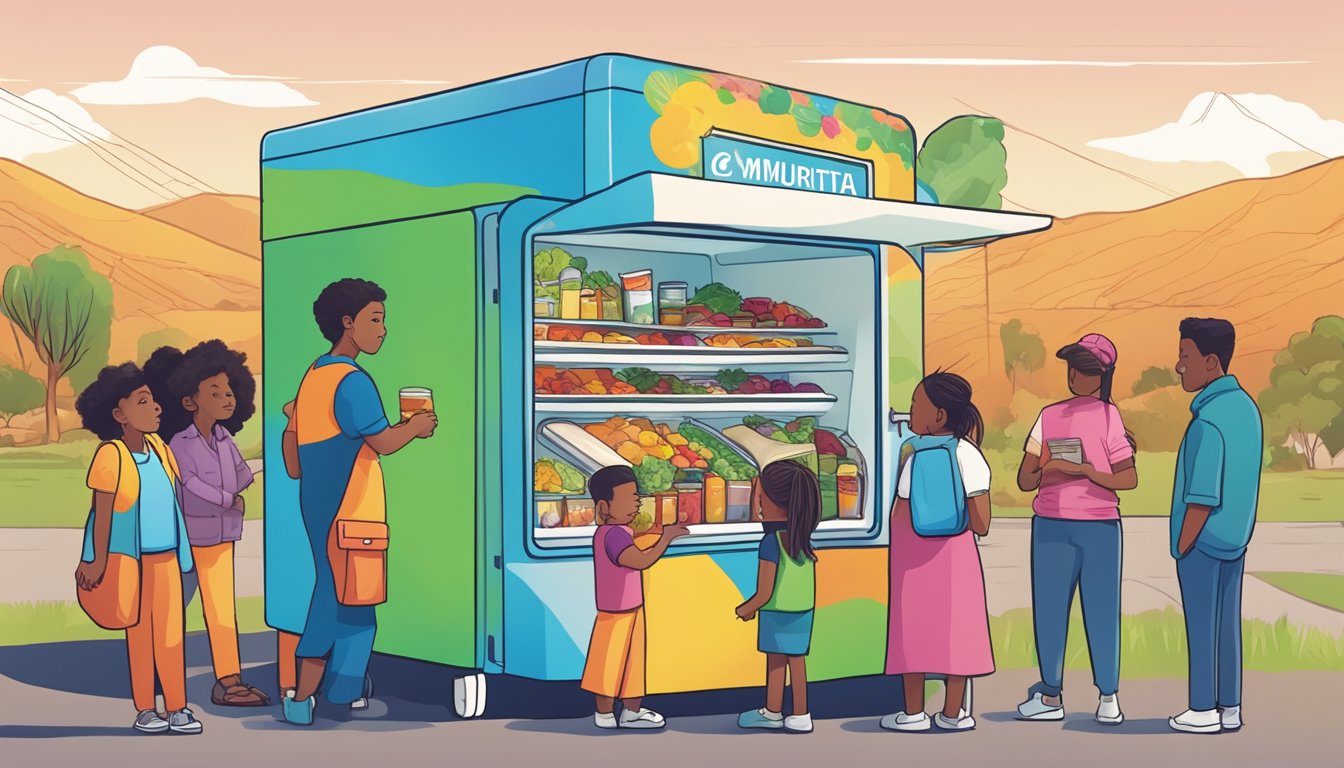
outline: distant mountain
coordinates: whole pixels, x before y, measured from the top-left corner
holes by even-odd
[[[1113,339],[1121,351],[1115,391],[1125,396],[1146,367],[1175,365],[1178,324],[1186,316],[1221,316],[1235,323],[1239,335],[1232,370],[1254,394],[1266,386],[1274,355],[1294,333],[1307,330],[1318,316],[1341,311],[1344,281],[1344,160],[1332,160],[1277,178],[1235,181],[1144,210],[1112,214],[1090,214],[1058,220],[1050,230],[960,252],[930,255],[926,262],[926,368],[946,367],[967,376],[989,403],[1006,403],[1010,386],[998,329],[1014,318],[1041,334],[1047,353],[1046,367],[1036,379],[1052,390],[1063,389],[1064,374],[1052,352],[1088,332],[1101,332]]]
[[[206,193],[142,210],[142,214],[196,234],[218,244],[260,259],[261,252],[259,226],[260,202],[256,197]]]
[[[193,339],[220,338],[238,345],[259,363],[260,343],[261,270],[257,243],[256,201],[228,196],[207,196],[202,200],[189,199],[145,214],[94,199],[19,163],[0,159],[0,275],[13,265],[29,263],[36,256],[60,244],[79,246],[88,254],[93,269],[109,277],[115,292],[111,358],[134,359],[138,342],[146,332],[175,327]],[[0,332],[0,361],[12,364],[19,362],[13,334]],[[34,358],[30,348],[26,353],[30,368]],[[199,225],[204,234],[190,230]]]

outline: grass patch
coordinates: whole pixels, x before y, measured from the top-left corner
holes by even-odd
[[[1296,572],[1256,572],[1251,574],[1273,586],[1309,602],[1338,611],[1344,612],[1344,575]]]
[[[1247,618],[1243,623],[1243,664],[1245,669],[1272,672],[1304,670],[1344,670],[1344,634],[1291,624],[1284,618],[1273,623]],[[1150,611],[1122,617],[1121,671],[1124,678],[1182,677],[1187,673],[1187,649],[1183,614],[1171,607],[1161,611]],[[1017,609],[990,619],[996,666],[1001,669],[1035,668],[1037,664],[1031,609]],[[1065,659],[1066,668],[1091,669],[1080,611],[1075,607],[1070,620]]]
[[[1325,470],[1291,472],[1262,472],[1257,518],[1260,522],[1344,522],[1344,472]],[[1122,515],[1129,517],[1152,516],[1169,517],[1176,453],[1139,452],[1137,460],[1140,481],[1139,488],[1119,494]],[[995,516],[1007,518],[1030,517],[1034,494],[1021,492],[1016,486],[1016,475],[1023,453],[1015,451],[986,451],[994,479]]]
[[[75,601],[45,601],[20,603],[0,603],[0,646],[37,644],[58,642],[120,638],[125,632],[105,630],[92,623]],[[264,619],[264,597],[243,597],[237,599],[236,614],[240,634],[267,630]],[[199,591],[186,610],[186,628],[188,632],[205,631]]]
[[[0,528],[83,528],[87,519],[91,497],[86,482],[88,464],[97,445],[95,441],[81,441],[28,448],[0,448],[0,481],[4,502],[0,507]],[[245,519],[254,520],[263,518],[264,503],[261,485],[258,481],[243,494],[247,511]]]

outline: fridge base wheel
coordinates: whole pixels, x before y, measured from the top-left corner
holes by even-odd
[[[485,674],[481,673],[455,678],[454,683],[454,710],[458,717],[468,719],[481,717],[485,713],[487,687]]]

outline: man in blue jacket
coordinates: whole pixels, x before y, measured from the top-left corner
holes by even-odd
[[[1223,319],[1186,318],[1180,325],[1179,359],[1176,370],[1186,391],[1197,393],[1191,403],[1192,419],[1181,444],[1177,459],[1171,516],[1171,550],[1176,562],[1185,616],[1189,657],[1189,710],[1168,720],[1173,730],[1190,733],[1213,733],[1241,728],[1241,596],[1245,554],[1255,523],[1263,446],[1262,418],[1254,401],[1228,372],[1235,344],[1234,325]]]

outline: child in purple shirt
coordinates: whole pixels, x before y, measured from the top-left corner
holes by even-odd
[[[645,620],[643,604],[642,572],[658,561],[673,540],[688,533],[684,526],[666,526],[656,544],[646,550],[636,547],[631,523],[638,512],[639,497],[635,474],[629,466],[613,466],[599,469],[589,480],[589,490],[595,504],[599,525],[593,539],[596,608],[597,613],[581,687],[596,696],[595,724],[600,728],[658,729],[666,726],[663,716],[641,706],[645,690]],[[618,698],[624,708],[618,718],[614,709]]]

